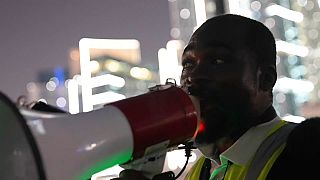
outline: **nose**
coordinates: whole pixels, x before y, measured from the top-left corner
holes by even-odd
[[[187,77],[185,81],[186,87],[185,87],[188,94],[192,95],[196,95],[198,91],[196,86],[197,85],[193,84],[193,78],[189,76],[190,77]]]
[[[189,75],[186,79],[186,83],[187,85],[191,85],[192,83],[192,79]]]

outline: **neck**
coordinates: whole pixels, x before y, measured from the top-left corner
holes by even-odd
[[[260,124],[273,120],[277,115],[277,114],[273,106],[269,106],[269,108],[256,118],[255,119],[253,122],[252,126],[250,127]]]
[[[263,113],[256,117],[247,119],[247,122],[241,127],[236,127],[236,128],[231,135],[231,140],[232,138],[234,142],[248,130],[252,127],[256,126],[263,123],[273,120],[277,115],[275,109],[272,107],[274,106],[269,106]]]

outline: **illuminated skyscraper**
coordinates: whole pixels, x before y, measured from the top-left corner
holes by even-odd
[[[72,110],[72,113],[80,112],[79,107],[82,103],[83,111],[86,112],[101,107],[103,104],[133,96],[147,92],[148,87],[156,85],[158,81],[158,74],[147,68],[138,66],[141,60],[140,51],[140,45],[137,40],[115,39],[100,39],[82,38],[79,43],[79,51],[77,56],[77,50],[72,50],[70,53],[70,64],[73,66],[80,67],[80,72],[75,68],[71,67],[72,71],[75,75],[69,84],[69,96],[73,100],[69,100],[69,106]],[[76,100],[79,91],[81,91],[81,100]],[[81,79],[77,81],[77,77],[81,77]],[[79,59],[72,59],[75,57]]]
[[[94,109],[101,108],[104,104],[129,97],[135,96],[147,92],[149,87],[155,86],[159,80],[158,74],[155,70],[148,68],[139,66],[141,59],[139,42],[135,40],[95,39],[81,39],[82,43],[79,50],[75,49],[70,50],[69,68],[66,72],[62,68],[57,68],[53,70],[45,70],[39,73],[38,81],[28,83],[27,87],[28,97],[28,101],[44,101],[51,105],[56,106],[73,114],[83,111],[90,111]]]

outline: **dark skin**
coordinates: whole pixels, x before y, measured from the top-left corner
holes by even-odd
[[[246,131],[253,126],[274,118],[276,115],[272,105],[272,97],[269,95],[276,78],[275,73],[273,68],[265,68],[269,71],[260,68],[255,59],[256,57],[254,53],[244,47],[235,47],[234,44],[226,44],[228,36],[214,36],[211,34],[218,34],[223,30],[225,34],[232,33],[237,33],[215,27],[211,29],[204,31],[200,28],[192,37],[183,54],[182,59],[183,69],[181,79],[181,85],[191,94],[200,99],[201,118],[206,127],[203,132],[199,132],[196,138],[196,142],[200,148],[209,144],[212,146],[209,151],[205,147],[204,154],[218,161],[221,153],[228,148]],[[241,37],[240,33],[237,37]],[[264,78],[266,76],[272,78]]]
[[[228,148],[242,135],[250,128],[256,125],[271,120],[277,116],[272,105],[272,90],[277,78],[275,67],[271,65],[267,65],[261,66],[258,62],[258,58],[254,51],[244,45],[246,40],[245,33],[247,27],[231,28],[232,23],[218,24],[207,24],[201,26],[192,36],[183,53],[182,60],[183,70],[181,76],[181,84],[182,88],[192,95],[198,98],[200,102],[201,118],[205,126],[204,131],[198,132],[195,140],[198,147],[204,155],[219,162],[219,155]],[[242,26],[241,23],[236,26]],[[127,179],[123,176],[122,179]]]

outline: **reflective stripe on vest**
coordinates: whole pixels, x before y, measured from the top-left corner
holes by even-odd
[[[204,164],[206,158],[203,156],[202,155],[192,167],[191,169],[187,174],[184,179],[187,180],[198,180],[200,177],[201,170]]]
[[[295,126],[296,128],[296,124],[292,123],[288,123],[283,126],[279,128],[276,132],[271,135],[265,140],[263,142],[259,147],[254,157],[248,170],[246,175],[245,180],[253,180],[258,179],[261,173],[265,174],[263,179],[265,178],[272,166],[272,165],[266,169],[265,168],[266,165],[270,159],[271,159],[275,152],[281,148],[281,152],[278,155],[282,152],[288,136]],[[262,172],[264,171],[269,171],[267,172]]]

